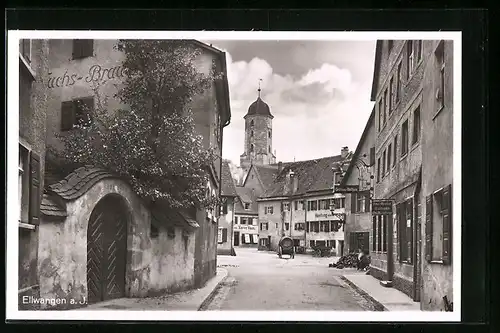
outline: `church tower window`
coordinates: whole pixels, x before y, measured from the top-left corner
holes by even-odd
[[[253,152],[254,150],[254,146],[252,143],[250,146],[250,152]]]
[[[254,136],[254,132],[253,129],[250,133],[250,137],[253,137]]]
[[[254,125],[254,120],[251,120],[250,125],[252,128]]]

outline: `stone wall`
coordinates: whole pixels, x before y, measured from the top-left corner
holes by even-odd
[[[43,81],[49,70],[48,61],[49,48],[47,40],[32,40],[31,63],[28,68],[22,61],[18,61],[19,67],[19,132],[20,142],[40,158],[40,175],[43,175],[45,167],[45,158],[46,118],[49,100],[47,94],[47,89]],[[38,306],[23,301],[23,297],[39,297],[39,282],[37,269],[39,232],[38,228],[32,230],[19,227],[18,279],[19,303],[19,310],[37,309]],[[22,200],[27,203],[21,207],[21,222],[29,223],[29,200]],[[43,176],[40,177],[40,189],[44,189]]]
[[[104,179],[95,184],[82,196],[66,203],[68,217],[62,221],[53,221],[45,218],[41,221],[38,266],[40,274],[40,294],[41,298],[65,300],[65,304],[61,304],[55,308],[83,307],[87,298],[87,231],[89,218],[94,208],[101,199],[110,194],[118,195],[123,199],[124,207],[130,216],[127,231],[127,245],[125,283],[126,297],[141,297],[186,289],[193,286],[194,242],[194,234],[189,234],[185,237],[179,228],[174,229],[176,234],[173,239],[168,235],[166,229],[160,228],[158,238],[154,239],[150,238],[151,218],[149,211],[126,183],[117,179]],[[71,304],[72,299],[75,304]]]

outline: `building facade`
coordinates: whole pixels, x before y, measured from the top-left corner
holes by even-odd
[[[427,60],[423,79],[426,84],[423,88],[422,94],[430,98],[423,98],[422,107],[422,140],[422,197],[426,199],[422,201],[421,209],[423,241],[422,259],[423,265],[421,272],[422,283],[421,306],[423,310],[435,310],[440,311],[446,309],[444,296],[449,303],[453,303],[453,284],[452,233],[453,220],[452,216],[453,178],[453,41],[429,41],[424,49]]]
[[[37,309],[35,304],[23,302],[25,296],[39,298],[38,250],[40,217],[40,203],[42,198],[44,183],[43,175],[45,167],[46,135],[46,119],[48,104],[47,88],[44,81],[49,69],[48,61],[49,53],[48,41],[44,40],[37,40],[26,39],[20,40],[19,61],[19,128],[18,195],[20,208],[18,221],[19,231],[19,253],[18,280],[19,310]]]
[[[258,229],[257,222],[258,218],[257,191],[251,187],[236,186],[236,191],[238,195],[235,206],[235,221],[233,229],[233,243],[235,247],[257,247],[258,243]]]
[[[307,251],[319,246],[326,246],[331,248],[334,254],[339,255],[344,252],[344,239],[342,215],[345,210],[345,195],[333,193],[333,186],[335,179],[334,168],[340,163],[347,163],[351,155],[346,146],[342,151],[341,155],[313,160],[288,163],[280,170],[275,180],[262,197],[258,199],[259,225],[259,249],[277,251],[279,241],[284,235],[292,237],[297,250],[303,249]],[[332,204],[336,206],[332,212]]]
[[[222,173],[222,202],[221,213],[219,217],[218,225],[217,254],[220,255],[235,255],[233,244],[233,232],[235,216],[235,202],[238,195],[234,183],[229,166],[228,162],[223,162]]]
[[[245,135],[244,152],[240,157],[240,165],[244,170],[248,170],[252,164],[261,165],[268,165],[276,163],[276,158],[272,148],[272,125],[273,115],[271,114],[269,105],[262,100],[260,94],[262,89],[258,88],[258,98],[250,105],[247,113],[244,118],[245,120]]]
[[[45,176],[45,191],[41,205],[41,222],[39,227],[38,264],[40,283],[40,296],[46,298],[72,299],[81,305],[121,297],[141,297],[192,288],[201,286],[216,273],[217,229],[219,210],[189,209],[170,211],[146,203],[136,195],[125,181],[107,171],[84,165],[66,175],[59,173],[58,163],[47,153]],[[115,96],[126,74],[121,65],[125,55],[114,47],[117,41],[109,40],[50,40],[49,71],[43,81],[48,96],[46,144],[55,149],[64,148],[56,135],[71,131],[82,110],[81,105],[92,108],[101,107],[111,112],[122,106]],[[207,74],[213,68],[224,74],[224,79],[216,82],[201,95],[195,96],[192,106],[197,133],[202,136],[204,146],[213,148],[220,157],[223,128],[230,122],[230,115],[225,56],[223,52],[196,41],[185,41],[202,52],[195,65],[200,72]],[[222,189],[220,185],[222,161],[220,158],[207,168],[209,179],[206,188],[207,196],[220,196]]]
[[[372,265],[371,274],[383,280],[390,280],[395,287],[421,303],[423,309],[443,308],[443,295],[452,300],[451,260],[447,259],[451,254],[451,221],[450,214],[452,171],[452,44],[447,41],[415,40],[377,41],[372,99],[375,103],[376,114],[375,121],[376,132],[375,147],[376,165],[374,198],[393,200],[393,215],[373,217],[373,232],[377,235],[372,245]],[[388,235],[388,223],[393,220],[394,234]],[[394,276],[388,276],[388,266],[391,262],[394,269]],[[388,246],[393,246],[393,257],[388,256]]]
[[[372,111],[353,156],[339,186],[340,188],[351,185],[358,187],[359,192],[355,192],[346,194],[346,220],[344,234],[346,253],[353,253],[359,250],[371,252],[373,248],[373,227],[371,209],[371,197],[374,183],[375,159],[375,124],[374,122],[375,110]]]

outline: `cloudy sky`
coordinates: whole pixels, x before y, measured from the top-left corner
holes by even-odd
[[[261,97],[270,106],[273,116],[273,148],[276,152],[277,161],[305,160],[340,154],[341,147],[346,146],[354,152],[373,105],[370,98],[376,42],[356,41],[351,42],[341,41],[221,41],[213,40],[204,42],[227,52],[229,86],[230,90],[232,119],[230,125],[224,129],[223,156],[237,164],[244,148],[244,117],[250,104],[256,99],[259,80],[261,78]]]

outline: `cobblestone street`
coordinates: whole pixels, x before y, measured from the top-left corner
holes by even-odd
[[[273,252],[264,252],[249,248],[237,248],[237,257],[223,256],[218,256],[218,266],[227,269],[229,273],[213,298],[203,310],[317,310],[330,311],[334,310],[353,311],[374,310],[373,305],[358,294],[354,290],[341,280],[340,275],[348,273],[352,274],[356,271],[352,269],[337,270],[333,268],[329,268],[327,264],[339,259],[334,257],[326,258],[317,258],[310,255],[296,255],[294,259],[289,259],[286,255],[282,260]]]

